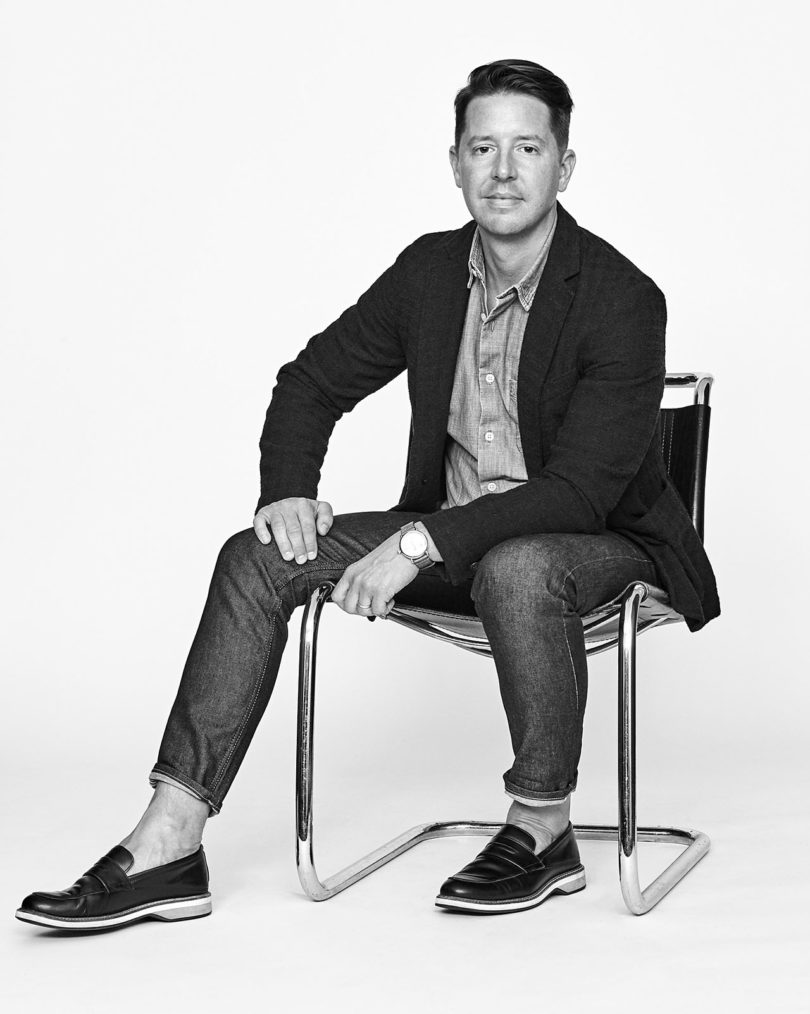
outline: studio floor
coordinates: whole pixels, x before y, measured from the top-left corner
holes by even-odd
[[[214,906],[212,917],[175,925],[148,921],[114,932],[73,937],[23,924],[12,917],[23,894],[32,889],[64,887],[103,852],[121,805],[100,780],[71,795],[53,790],[48,797],[50,835],[44,835],[44,810],[17,797],[11,828],[3,837],[2,887],[3,1009],[8,1012],[215,1011],[263,1007],[284,1011],[360,1010],[365,1011],[535,1009],[623,1011],[645,1007],[659,1011],[803,1012],[809,1010],[806,850],[810,844],[810,828],[799,780],[775,794],[753,770],[730,773],[686,796],[681,781],[658,778],[650,823],[661,823],[664,810],[681,825],[699,827],[712,837],[712,850],[674,891],[646,916],[634,917],[625,910],[619,891],[615,846],[585,841],[580,846],[588,880],[588,889],[570,897],[555,896],[538,908],[517,915],[483,918],[443,913],[432,904],[440,881],[470,860],[480,839],[447,839],[425,843],[334,899],[315,905],[302,894],[294,868],[291,794],[286,788],[268,792],[266,809],[238,804],[209,824],[206,837]],[[370,786],[355,784],[347,803],[361,812],[352,820],[326,799],[320,809],[317,857],[326,874],[423,818],[418,792],[389,793],[384,804],[361,808]],[[588,791],[575,793],[574,820],[611,822],[610,810]],[[641,870],[645,882],[677,854],[677,846],[641,845]],[[247,793],[261,791],[260,772],[251,768]],[[64,784],[81,780],[81,773],[67,771]],[[467,812],[443,817],[498,817]],[[686,763],[683,779],[698,778]],[[85,815],[80,823],[73,816],[78,805]]]

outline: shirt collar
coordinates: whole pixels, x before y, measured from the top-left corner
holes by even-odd
[[[549,216],[549,227],[537,257],[531,266],[520,280],[498,295],[498,299],[504,298],[508,292],[514,289],[525,311],[529,311],[536,293],[557,223],[557,208],[556,201]],[[470,289],[476,277],[485,286],[485,262],[479,227],[476,226],[468,261],[469,273],[467,288]]]

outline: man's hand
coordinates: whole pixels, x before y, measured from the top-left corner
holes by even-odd
[[[289,561],[295,557],[297,563],[302,564],[317,557],[317,534],[324,535],[330,530],[334,520],[332,506],[327,502],[301,497],[289,497],[262,507],[255,516],[253,522],[254,531],[262,544],[269,544],[274,537],[282,557]]]
[[[419,574],[419,568],[410,560],[398,552],[400,533],[396,532],[363,558],[348,566],[332,591],[331,600],[347,613],[363,616],[386,616],[394,606],[393,596],[412,581]]]

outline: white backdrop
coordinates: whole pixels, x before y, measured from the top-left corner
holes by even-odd
[[[564,203],[582,225],[607,239],[655,279],[669,300],[668,368],[715,373],[706,526],[707,547],[717,573],[723,615],[698,634],[670,628],[642,640],[639,712],[640,821],[723,829],[712,854],[678,890],[690,896],[690,919],[705,927],[735,899],[743,919],[751,880],[765,879],[781,900],[797,898],[793,870],[758,867],[776,839],[782,859],[809,842],[805,803],[808,689],[800,646],[808,570],[805,510],[808,195],[807,78],[799,3],[510,3],[311,4],[288,7],[258,2],[35,2],[0,3],[0,329],[2,344],[3,757],[5,915],[33,888],[64,886],[130,830],[150,795],[146,779],[196,626],[218,549],[230,533],[250,526],[258,491],[258,439],[277,369],[358,296],[416,235],[462,225],[469,218],[447,164],[454,95],[474,65],[504,57],[535,58],[567,80],[575,102],[571,138],[579,162]],[[511,760],[492,664],[383,623],[370,624],[331,608],[322,623],[318,802],[324,863],[340,863],[417,821],[455,815],[499,820],[506,809],[500,776]],[[273,702],[206,845],[233,918],[245,916],[258,877],[265,899],[285,898],[310,936],[323,931],[323,908],[301,906],[291,856],[297,612]],[[399,498],[410,416],[404,375],[338,423],[319,490],[337,512],[387,508]],[[614,659],[594,659],[574,822],[614,821]],[[750,943],[773,945],[772,980],[732,953],[722,996],[754,996],[795,980],[787,943],[793,922],[752,923]],[[431,852],[413,920],[422,935],[437,884],[475,852],[463,841],[458,852]],[[411,891],[392,879],[366,891],[360,927],[407,906]],[[162,927],[152,923],[83,948],[154,946]],[[45,959],[28,928],[13,924],[10,939],[26,971]],[[603,861],[606,928],[621,919],[612,852]],[[511,932],[555,932],[557,910],[525,917]],[[465,996],[468,1001],[500,996],[504,970]],[[206,997],[233,996],[227,963]],[[437,982],[455,944],[433,952]],[[10,993],[24,1010],[30,984],[20,980]],[[304,953],[295,952],[289,976],[306,975]],[[403,1004],[417,996],[413,981],[398,993]],[[724,890],[703,907],[699,891]],[[684,979],[667,983],[674,1003]]]

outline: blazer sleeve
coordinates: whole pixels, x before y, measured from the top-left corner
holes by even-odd
[[[289,496],[316,498],[323,462],[335,422],[364,398],[387,384],[405,369],[408,302],[415,265],[413,254],[415,243],[404,250],[395,261],[352,306],[322,332],[312,337],[296,359],[280,367],[259,442],[261,490],[256,509]]]
[[[472,565],[497,543],[520,535],[546,533],[599,533],[605,529],[605,521],[638,471],[656,430],[665,378],[665,337],[666,309],[663,294],[647,279],[616,297],[585,340],[580,359],[580,375],[541,474],[505,492],[484,495],[465,505],[438,511],[421,518],[443,557],[447,579],[456,586],[473,576]]]

